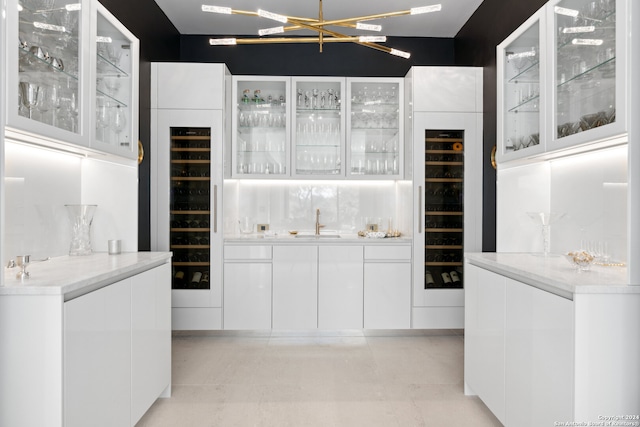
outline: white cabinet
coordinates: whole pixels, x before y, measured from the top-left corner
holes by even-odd
[[[532,426],[551,425],[558,420],[597,421],[592,415],[578,414],[574,390],[578,383],[575,370],[581,357],[574,348],[580,341],[574,322],[575,317],[573,301],[467,263],[465,270],[467,275],[465,301],[465,393],[477,394],[505,426]]]
[[[413,248],[413,265],[412,328],[462,328],[464,323],[464,277],[462,256],[465,251],[481,250],[482,236],[482,69],[469,67],[413,67],[407,75],[407,101],[406,121],[412,136],[406,139],[413,154],[412,172],[414,197]],[[429,101],[438,99],[438,104]]]
[[[131,281],[127,279],[65,303],[64,314],[64,425],[68,427],[93,425],[98,426],[130,425],[131,395]]]
[[[599,2],[584,0],[553,0],[549,2],[497,47],[498,68],[498,140],[497,159],[499,163],[522,158],[536,158],[542,154],[549,156],[568,148],[578,147],[583,151],[621,143],[617,138],[626,135],[628,116],[628,83],[630,56],[628,37],[628,17],[629,2],[625,0],[610,0]]]
[[[159,267],[142,273],[131,278],[131,424],[137,423],[158,396],[168,397],[168,387],[171,383],[171,310],[171,269],[169,264],[165,264]]]
[[[466,279],[465,288],[465,348],[464,369],[465,393],[470,394],[477,394],[500,421],[505,425],[505,337],[506,279],[499,275],[477,267],[467,264],[465,270]]]
[[[95,123],[92,129],[92,147],[100,150],[132,159],[138,159],[138,89],[139,41],[103,6],[95,0],[91,26],[92,30],[91,39],[94,52],[90,62],[95,73],[91,86],[95,99],[92,104],[95,109]]]
[[[51,5],[12,1],[7,6],[7,23],[8,41],[19,40],[18,46],[12,43],[7,49],[7,63],[15,65],[8,68],[7,95],[7,133],[13,139],[84,152],[88,149],[114,154],[134,160],[138,153],[138,40],[95,0],[85,0],[81,2],[64,1]]]
[[[506,424],[510,426],[534,426],[551,425],[558,420],[570,420],[573,416],[572,406],[573,398],[572,386],[573,380],[573,305],[572,301],[507,278],[506,284],[505,347],[504,354],[505,398]],[[480,281],[480,292],[484,292],[484,282]]]
[[[290,118],[291,114],[290,95],[290,77],[251,76],[233,76],[232,109],[232,145],[231,176],[235,178],[241,177],[250,178],[283,178],[291,175],[290,166]]]
[[[397,179],[403,177],[404,137],[403,121],[404,117],[404,78],[347,78],[347,95],[346,99],[348,103],[346,127],[348,132],[347,141],[347,177],[370,179]]]
[[[363,327],[363,315],[364,281],[363,272],[364,252],[362,246],[319,246],[318,309],[318,328],[325,329],[358,329]]]
[[[309,77],[293,77],[291,100],[295,112],[292,116],[292,173],[293,177],[321,179],[336,178],[343,178],[345,174],[345,104],[341,98],[345,92],[345,78]]]
[[[317,329],[318,319],[318,246],[273,246],[273,314],[272,325],[273,329]]]
[[[178,330],[222,329],[222,252],[223,240],[222,217],[223,181],[225,170],[224,145],[230,137],[230,114],[227,105],[230,99],[231,79],[228,69],[222,64],[196,64],[152,63],[152,82],[151,140],[156,148],[151,164],[151,247],[155,250],[173,250],[173,281],[172,285],[173,329]],[[176,76],[184,77],[177,81]]]
[[[364,247],[364,329],[409,329],[411,325],[411,246],[401,246],[383,247],[370,245]]]
[[[222,64],[182,63],[152,63],[152,70],[155,74],[151,90],[151,108],[178,110],[184,109],[189,110],[216,110],[225,109],[228,101],[225,96],[226,89],[223,69],[227,68]]]
[[[225,329],[272,329],[272,266],[271,261],[273,249],[269,246],[255,246],[237,247],[225,246],[224,276],[224,300],[223,305],[224,319],[223,324]]]

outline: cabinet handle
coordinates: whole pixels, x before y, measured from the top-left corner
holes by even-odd
[[[214,233],[217,233],[217,185],[214,185],[213,199],[214,212],[214,216],[213,223]]]
[[[418,205],[417,209],[418,213],[418,233],[421,234],[422,232],[422,213],[421,215],[422,209],[422,186],[419,186],[418,191]]]

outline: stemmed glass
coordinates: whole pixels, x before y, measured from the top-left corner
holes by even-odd
[[[119,105],[117,105],[113,113],[112,124],[111,123],[112,128],[116,134],[116,143],[119,144],[120,140],[119,136],[121,132],[125,129],[126,123],[126,115],[124,109]]]
[[[96,118],[96,124],[99,129],[101,129],[101,141],[106,143],[110,142],[108,140],[107,129],[110,124],[110,106],[108,102],[97,105]]]
[[[47,113],[55,108],[57,100],[56,99],[56,92],[54,86],[41,86],[40,91],[40,102],[38,103],[37,108],[41,115],[40,117],[40,121],[50,124],[54,124],[55,118],[55,112],[52,112],[52,119],[49,121],[47,118]]]
[[[536,224],[541,226],[542,237],[543,243],[543,256],[550,256],[550,225],[565,217],[566,214],[562,213],[554,212],[527,212],[527,214]]]
[[[23,104],[28,110],[28,116],[31,120],[32,116],[32,111],[38,103],[40,94],[40,87],[35,84],[27,82],[20,82],[19,86],[21,98]]]

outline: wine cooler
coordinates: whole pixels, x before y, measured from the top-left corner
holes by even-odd
[[[424,214],[425,260],[424,285],[425,289],[442,288],[462,288],[463,284],[464,212],[464,130],[425,130],[425,210]]]
[[[173,278],[172,285],[173,289],[210,289],[210,267],[211,199],[211,128],[171,127],[170,135],[170,248],[173,253]]]

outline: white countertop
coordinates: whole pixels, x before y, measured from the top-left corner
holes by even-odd
[[[354,233],[338,233],[339,238],[331,237],[317,237],[312,234],[297,234],[302,237],[297,237],[288,233],[280,233],[274,236],[270,236],[259,233],[252,233],[250,234],[243,234],[225,235],[224,240],[224,244],[315,244],[326,244],[330,245],[343,244],[410,244],[413,239],[403,236],[396,238],[373,238],[361,237]]]
[[[465,253],[465,258],[469,263],[566,298],[573,299],[574,294],[613,293],[640,293],[640,286],[628,284],[627,267],[591,265],[591,271],[583,272],[577,272],[573,266],[561,255],[553,255],[548,256],[526,253]]]
[[[20,271],[18,267],[9,269],[5,267],[4,276],[4,284],[0,288],[0,296],[9,295],[62,295],[64,300],[68,300],[168,262],[171,257],[171,252],[134,252],[115,255],[109,255],[105,253],[96,253],[86,256],[66,256],[56,257],[46,261],[31,263],[26,270],[30,273],[30,278],[21,280],[16,278],[16,274]]]

